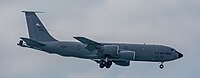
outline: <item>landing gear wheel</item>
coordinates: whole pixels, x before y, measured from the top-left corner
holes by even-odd
[[[107,67],[105,68],[110,68],[112,64],[112,61],[108,61],[105,66]]]
[[[161,68],[159,69],[161,69],[165,68],[164,67],[163,63],[162,65],[161,63],[159,67]]]
[[[108,61],[107,63],[110,67],[112,65],[112,61]]]
[[[106,61],[103,60],[101,63],[101,64],[106,65]]]
[[[107,62],[104,60],[102,60],[99,65],[100,68],[105,68],[103,67],[110,68],[112,64],[112,61],[107,61]]]
[[[106,67],[106,61],[102,60],[100,64],[99,65],[100,68],[104,68],[105,65]]]
[[[99,67],[102,68],[106,65],[103,64],[99,64]]]

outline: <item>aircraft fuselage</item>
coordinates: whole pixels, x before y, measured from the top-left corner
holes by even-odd
[[[111,45],[118,45],[120,50],[127,50],[134,51],[135,53],[135,58],[130,61],[147,61],[158,62],[162,62],[174,60],[180,58],[181,56],[176,50],[170,47],[159,45],[135,44],[127,44],[121,43],[123,44],[117,43],[104,43],[102,44]],[[55,41],[51,42],[42,42],[47,45],[41,48],[41,50],[49,53],[53,53],[58,54],[62,56],[69,56],[81,58],[90,59],[101,59],[99,58],[98,58],[95,51],[91,52],[84,48],[87,46],[83,44],[78,42],[60,42]],[[117,58],[112,58],[114,59],[118,59],[121,57],[115,57]]]

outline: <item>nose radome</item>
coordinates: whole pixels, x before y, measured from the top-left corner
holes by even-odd
[[[178,58],[182,58],[183,56],[184,55],[179,52],[177,52],[178,54]]]

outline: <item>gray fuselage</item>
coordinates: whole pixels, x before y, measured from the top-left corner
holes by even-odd
[[[155,45],[137,44],[129,44],[111,43],[104,43],[102,44],[111,45],[118,45],[121,50],[127,50],[134,51],[135,53],[135,59],[131,60],[132,61],[147,61],[160,62],[169,61],[173,60],[178,59],[179,56],[176,50],[170,47],[159,45]],[[85,49],[86,45],[83,44],[78,42],[60,42],[55,41],[51,42],[44,42],[42,43],[47,45],[41,48],[40,49],[40,50],[45,51],[49,53],[53,53],[58,54],[62,56],[69,56],[81,58],[90,59],[100,59],[102,58],[98,58],[95,51],[87,51],[89,50]],[[115,59],[120,59],[120,57],[118,58],[112,58]]]

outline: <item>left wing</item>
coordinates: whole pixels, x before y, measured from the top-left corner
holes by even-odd
[[[88,46],[85,47],[85,48],[90,51],[93,51],[97,49],[101,46],[102,46],[102,44],[97,42],[84,37],[74,37],[75,39]]]
[[[74,38],[84,44],[89,45],[101,45],[101,44],[97,42],[84,37],[74,37]]]

